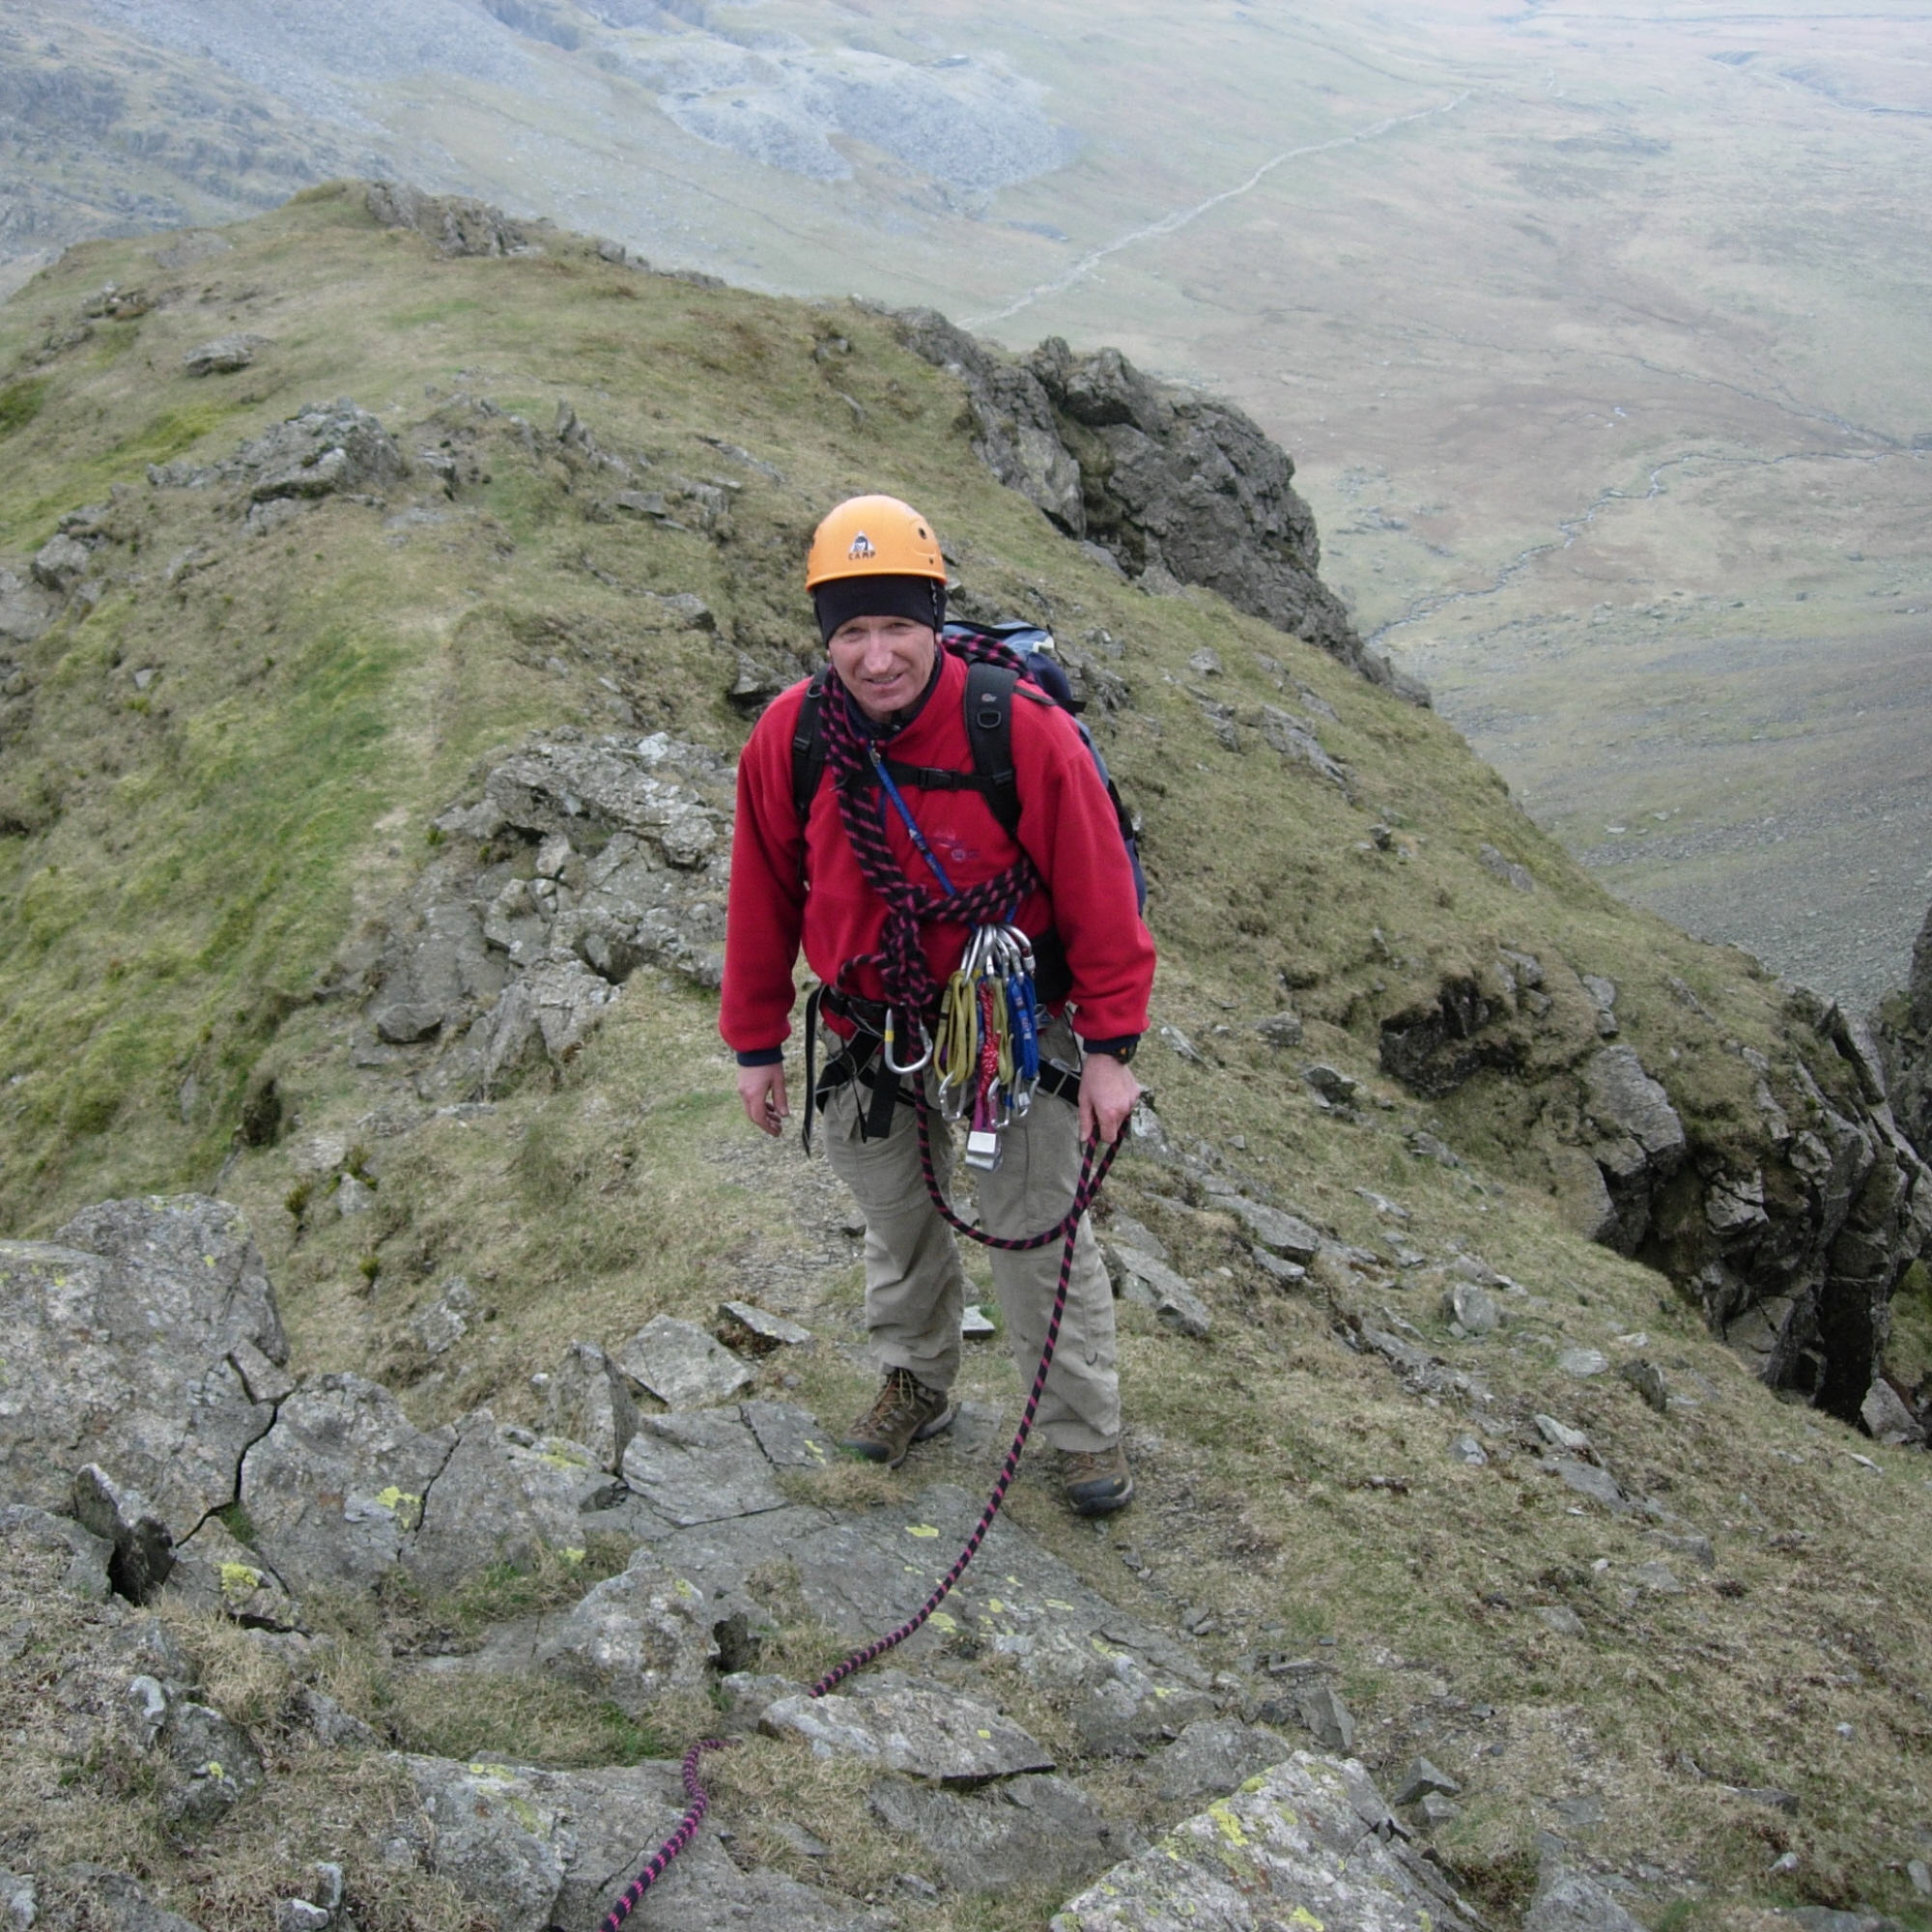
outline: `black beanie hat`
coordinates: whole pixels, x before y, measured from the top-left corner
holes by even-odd
[[[836,579],[823,583],[812,593],[822,640],[827,643],[840,626],[858,616],[900,616],[937,631],[945,624],[945,586],[932,579],[915,575],[881,574]]]

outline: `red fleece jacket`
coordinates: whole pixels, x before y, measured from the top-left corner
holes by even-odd
[[[790,1034],[794,964],[802,942],[810,971],[830,984],[845,962],[877,949],[886,907],[863,878],[844,834],[830,775],[818,788],[802,839],[793,798],[791,742],[805,687],[802,681],[772,702],[755,726],[739,766],[720,1031],[738,1054],[777,1048]],[[1047,888],[1021,905],[1018,922],[1032,936],[1056,928],[1066,951],[1077,1031],[1084,1038],[1106,1040],[1138,1035],[1146,1029],[1154,965],[1153,942],[1137,910],[1135,885],[1111,803],[1072,719],[1057,706],[1021,700],[1012,705],[1011,743],[1020,812],[1019,838]],[[957,888],[996,877],[1017,857],[1014,843],[979,792],[906,790],[905,797],[928,844]],[[884,745],[892,758],[904,764],[970,772],[974,765],[963,715],[965,665],[948,651],[936,686],[912,723]],[[930,971],[942,983],[957,967],[969,931],[961,924],[936,922],[924,930]],[[942,891],[895,813],[888,810],[885,822],[892,852],[914,884]],[[884,992],[869,968],[853,989],[873,1000]]]

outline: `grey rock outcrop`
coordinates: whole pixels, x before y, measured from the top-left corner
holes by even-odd
[[[544,1672],[609,1699],[633,1717],[641,1715],[668,1690],[703,1689],[718,1644],[704,1619],[704,1603],[696,1586],[670,1572],[649,1548],[639,1548],[622,1573],[594,1586],[542,1639],[535,1661]]]
[[[456,1425],[456,1440],[440,1469],[431,1478],[419,1511],[419,1522],[401,1556],[406,1568],[431,1590],[448,1590],[491,1564],[532,1565],[542,1548],[568,1548],[581,1537],[582,1510],[599,1500],[610,1486],[588,1448],[560,1437],[534,1439],[526,1432],[497,1423],[488,1408],[471,1411]]]
[[[1886,998],[1877,1016],[1876,1033],[1893,1115],[1899,1128],[1922,1158],[1932,1162],[1932,908],[1928,912],[1915,945],[1907,985]]]
[[[258,1547],[276,1573],[297,1592],[319,1586],[371,1588],[400,1562],[422,1520],[425,1495],[451,1457],[456,1432],[445,1427],[429,1435],[414,1429],[390,1391],[351,1373],[311,1377],[283,1404],[273,1431],[252,1448],[242,1469],[241,1498],[257,1532]]]
[[[642,1417],[621,1462],[624,1480],[664,1520],[686,1527],[783,1509],[787,1499],[775,1482],[775,1470],[756,1435],[736,1408],[679,1412]]]
[[[243,501],[262,506],[274,501],[381,491],[402,480],[409,470],[405,459],[380,419],[347,397],[328,403],[314,403],[213,465],[197,465],[184,458],[149,468],[149,480],[155,487],[203,489],[233,485]]]
[[[223,1614],[245,1626],[273,1630],[291,1629],[297,1622],[297,1609],[285,1586],[257,1552],[242,1545],[219,1517],[210,1517],[188,1540],[174,1550],[175,1561],[164,1587],[168,1598],[196,1609]]]
[[[725,1400],[753,1379],[752,1370],[696,1324],[660,1315],[612,1351],[611,1359],[624,1375],[660,1400],[675,1407],[694,1407]]]
[[[638,1409],[623,1377],[603,1350],[583,1341],[574,1341],[546,1384],[546,1423],[547,1431],[585,1444],[601,1468],[616,1473],[621,1467],[624,1452],[638,1428]]]
[[[242,332],[217,337],[197,346],[183,357],[183,366],[188,375],[196,377],[239,372],[251,366],[258,349],[268,344],[269,338],[256,333]]]
[[[1650,1229],[1655,1192],[1682,1167],[1688,1147],[1684,1126],[1663,1087],[1646,1073],[1633,1046],[1617,1045],[1601,1048],[1586,1064],[1582,1071],[1587,1106],[1599,1138],[1592,1151],[1617,1216],[1607,1241],[1624,1253],[1635,1254]]]
[[[1026,1884],[1077,1884],[1138,1844],[1122,1842],[1125,1834],[1108,1823],[1079,1787],[1057,1776],[1029,1775],[1003,1780],[978,1791],[961,1792],[898,1777],[882,1778],[872,1786],[867,1800],[874,1816],[889,1828],[916,1841],[935,1858],[948,1883],[962,1892],[999,1892]]]
[[[175,1565],[174,1541],[167,1524],[139,1492],[118,1483],[97,1464],[89,1463],[75,1474],[71,1513],[82,1527],[110,1546],[109,1579],[116,1593],[135,1603],[146,1603],[167,1580]]]
[[[77,1469],[96,1463],[118,1484],[138,1491],[174,1542],[185,1541],[212,1511],[233,1501],[242,1454],[271,1426],[274,1406],[252,1397],[238,1358],[280,1362],[288,1350],[267,1273],[241,1216],[227,1205],[195,1195],[105,1203],[77,1215],[47,1243],[0,1243],[0,1356],[7,1378],[0,1399],[0,1476],[9,1498],[67,1511]]]
[[[1319,579],[1319,541],[1312,513],[1293,487],[1293,462],[1239,408],[1148,377],[1111,348],[1081,356],[1057,337],[1014,362],[929,309],[913,309],[895,318],[906,346],[960,382],[974,421],[974,449],[1001,482],[1030,498],[1065,532],[1093,546],[1131,579],[1195,584],[1217,591],[1237,608],[1321,646],[1373,681],[1425,703],[1426,692],[1362,644],[1342,603]]]
[[[1471,1919],[1438,1872],[1404,1845],[1362,1766],[1299,1751],[1220,1802],[1178,1826],[1156,1845],[1113,1868],[1065,1906],[1052,1921],[1052,1932],[1160,1932],[1182,1923],[1195,1932],[1283,1932],[1313,1920],[1329,1932],[1470,1932]]]
[[[1149,1771],[1154,1791],[1166,1802],[1186,1801],[1233,1791],[1246,1780],[1281,1759],[1287,1747],[1285,1740],[1275,1732],[1226,1719],[1198,1719],[1186,1726],[1176,1741],[1154,1757]]]
[[[501,256],[531,251],[533,244],[531,230],[494,207],[469,198],[430,196],[405,184],[378,182],[369,185],[364,199],[368,212],[383,227],[411,229],[432,242],[445,256]]]
[[[1620,991],[1606,980],[1502,949],[1492,965],[1444,978],[1433,995],[1382,1020],[1380,1064],[1415,1094],[1440,1100],[1481,1081],[1512,1076],[1537,1094],[1533,1142],[1548,1162],[1552,1190],[1576,1231],[1660,1268],[1697,1301],[1711,1329],[1739,1350],[1769,1383],[1796,1387],[1848,1421],[1855,1420],[1878,1369],[1889,1325],[1889,1299],[1908,1265],[1932,1246],[1932,1172],[1897,1121],[1888,1069],[1911,1067],[1896,1042],[1907,1037],[1916,995],[1897,995],[1877,1036],[1816,995],[1795,990],[1786,999],[1777,1059],[1732,1037],[1721,1046],[1738,1064],[1734,1096],[1713,1106],[1708,1074],[1696,1089],[1678,1087],[1678,1074],[1600,1024]],[[1666,980],[1661,991],[1715,1027],[1713,1015],[1683,981]]]
[[[674,1762],[568,1773],[413,1756],[399,1759],[416,1794],[419,1811],[404,1820],[396,1850],[446,1879],[504,1932],[545,1932],[548,1926],[594,1924],[611,1907],[644,1857],[674,1829],[687,1804]],[[840,1898],[769,1871],[741,1872],[709,1830],[702,1832],[639,1906],[630,1921],[643,1932],[679,1932],[694,1926],[732,1926],[740,1932],[885,1932],[888,1921]]]
[[[973,1783],[1054,1768],[1050,1754],[1019,1725],[980,1701],[937,1686],[917,1684],[893,1671],[854,1680],[852,1690],[816,1698],[801,1694],[781,1698],[766,1708],[759,1726],[773,1736],[794,1734],[833,1755],[855,1756],[900,1774],[934,1781]]]
[[[665,737],[585,739],[566,732],[531,743],[486,772],[474,802],[453,804],[435,819],[435,834],[448,842],[410,888],[338,960],[331,991],[365,1000],[375,1053],[396,1047],[424,1096],[444,1099],[493,1091],[533,1061],[559,1066],[575,1055],[607,1014],[623,981],[643,963],[673,970],[709,988],[720,984],[732,775],[722,757]]]
[[[1542,1875],[1530,1908],[1523,1919],[1524,1932],[1640,1932],[1639,1922],[1595,1878],[1563,1865],[1560,1861],[1550,1861]]]
[[[156,1740],[175,1772],[163,1800],[163,1815],[178,1829],[207,1829],[263,1784],[267,1775],[261,1753],[248,1733],[220,1711],[186,1699],[172,1699]]]
[[[38,1549],[56,1555],[64,1566],[60,1587],[86,1601],[100,1602],[112,1594],[107,1566],[114,1547],[104,1539],[93,1535],[71,1519],[24,1504],[0,1505],[0,1531],[11,1550]]]

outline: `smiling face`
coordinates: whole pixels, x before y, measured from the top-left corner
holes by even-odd
[[[935,630],[899,615],[870,615],[852,618],[833,633],[827,647],[837,675],[868,719],[880,724],[917,700],[930,679],[939,643]]]

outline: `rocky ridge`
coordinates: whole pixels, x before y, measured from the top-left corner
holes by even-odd
[[[1029,355],[1011,361],[932,310],[907,310],[894,316],[905,345],[960,381],[977,433],[974,449],[1000,481],[1033,500],[1058,526],[1142,586],[1157,590],[1194,582],[1217,591],[1236,607],[1325,649],[1372,681],[1426,705],[1427,690],[1361,642],[1341,602],[1319,578],[1320,545],[1312,512],[1293,488],[1293,461],[1238,408],[1146,376],[1111,347],[1082,356],[1053,337]]]
[[[1487,1071],[1535,1080],[1536,1134],[1580,1233],[1659,1267],[1696,1298],[1707,1321],[1775,1386],[1793,1386],[1854,1420],[1879,1379],[1892,1293],[1915,1258],[1932,1246],[1932,1172],[1892,1117],[1882,1060],[1867,1031],[1834,1008],[1793,994],[1792,1011],[1813,1055],[1775,1070],[1767,1056],[1730,1042],[1751,1074],[1756,1117],[1721,1143],[1673,1103],[1668,1087],[1617,1034],[1616,987],[1552,956],[1502,950],[1486,977],[1445,984],[1434,1005],[1395,1015],[1379,1031],[1382,1067],[1419,1096],[1441,1099]],[[332,990],[362,999],[370,1034],[357,1053],[367,1065],[392,1061],[425,1100],[481,1098],[533,1060],[562,1066],[579,1049],[633,970],[649,961],[714,988],[720,982],[732,798],[728,765],[662,732],[644,739],[540,740],[489,770],[475,804],[454,803],[434,820],[443,844],[403,902],[342,957]],[[1123,1293],[1150,1300],[1176,1326],[1207,1333],[1207,1310],[1159,1262],[1136,1256],[1115,1269]],[[1308,1248],[1257,1241],[1281,1265],[1305,1264],[1321,1241]],[[1331,1068],[1323,1071],[1344,1114],[1354,1083]]]
[[[406,1794],[381,1856],[439,1875],[507,1932],[592,1922],[684,1807],[673,1763],[569,1772],[394,1753],[315,1684],[326,1646],[304,1634],[304,1592],[383,1590],[398,1567],[432,1588],[450,1588],[505,1560],[526,1564],[603,1530],[631,1548],[628,1565],[559,1609],[486,1631],[474,1647],[421,1667],[484,1677],[549,1676],[592,1690],[640,1719],[675,1690],[713,1688],[736,1721],[876,1769],[868,1804],[883,1825],[927,1852],[959,1892],[1091,1880],[1054,1922],[1065,1932],[1155,1931],[1182,1896],[1229,1926],[1293,1923],[1296,1910],[1364,1932],[1478,1924],[1347,1748],[1350,1722],[1331,1690],[1295,1708],[1201,1669],[1180,1640],[1112,1605],[1004,1519],[949,1605],[897,1657],[823,1700],[740,1667],[773,1630],[766,1591],[781,1551],[807,1610],[844,1642],[902,1619],[979,1512],[977,1496],[941,1484],[904,1508],[839,1510],[791,1501],[772,1478],[825,1463],[822,1434],[807,1412],[757,1401],[641,1417],[629,1440],[600,1449],[497,1425],[485,1409],[437,1432],[412,1429],[389,1391],[354,1376],[283,1372],[273,1296],[245,1230],[220,1203],[185,1198],[103,1204],[43,1245],[4,1245],[5,1359],[37,1363],[3,1407],[10,1580],[90,1605],[67,1617],[60,1692],[70,1754],[124,1749],[153,1766],[172,1832],[191,1842],[256,1799],[299,1738],[383,1765]],[[643,1907],[639,1923],[884,1929],[898,1918],[732,1858],[712,1827]],[[1086,1758],[1147,1758],[1166,1801],[1214,1801],[1155,1848],[1107,1814],[1024,1728],[988,1702],[976,1658],[990,1647],[1066,1706]],[[205,1701],[175,1625],[140,1605],[201,1608],[249,1629],[286,1686],[273,1738]],[[9,1876],[57,1927],[71,1924],[75,1888],[121,1887],[153,1925],[157,1910],[126,1875],[69,1867]],[[229,1430],[219,1460],[198,1428],[210,1389],[247,1368],[259,1388],[248,1437]],[[579,1343],[553,1382],[553,1409],[582,1418],[611,1359]],[[339,1866],[279,1915],[303,1932],[350,1922]],[[81,1322],[91,1342],[79,1360],[35,1356],[41,1327]],[[1338,1755],[1293,1751],[1273,1724],[1307,1721]],[[1260,1893],[1274,1917],[1238,1917],[1235,1897]],[[36,1293],[65,1281],[71,1300],[43,1311]],[[146,1569],[127,1565],[144,1536]]]

